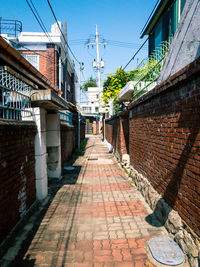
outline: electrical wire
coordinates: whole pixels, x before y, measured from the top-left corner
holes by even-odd
[[[55,20],[60,31],[69,50],[76,61],[80,64],[81,63],[74,54],[70,47],[71,46],[69,46],[64,34],[63,33],[58,22],[57,18],[53,9],[51,5],[49,0],[47,0],[47,2],[50,8]]]
[[[133,56],[128,62],[123,69],[124,70],[130,63],[135,57],[144,46],[149,38],[148,37],[136,52]]]
[[[149,22],[152,16],[152,15],[157,7],[159,3],[161,0],[157,0],[157,1],[153,9],[146,22],[142,30],[141,29],[141,34],[142,34],[144,30],[146,27],[146,26]]]
[[[43,31],[50,42],[51,44],[52,42],[55,46],[55,44],[52,40],[40,16],[35,6],[32,1],[33,0],[30,0],[31,4],[32,4],[33,8],[31,6],[29,2],[27,1],[29,0],[26,0],[26,1],[35,17]],[[67,53],[65,49],[62,44],[61,42],[61,44],[62,48],[66,56],[63,60],[61,57],[61,63],[65,63],[65,61],[67,57]],[[57,67],[60,64],[56,64]],[[57,22],[58,26],[60,25]],[[61,33],[63,34],[62,31]],[[60,30],[60,27],[59,28]]]
[[[55,46],[55,44],[52,40],[40,16],[37,10],[32,1],[33,0],[30,0],[31,4],[32,4],[33,8],[31,6],[29,2],[27,1],[29,0],[26,0],[26,1],[35,17],[43,31],[47,37],[51,44],[52,42]],[[65,54],[66,54],[66,56],[64,60],[61,59],[61,62],[64,63],[65,63],[65,60],[67,56],[67,53],[65,49],[62,44],[61,42],[61,45]],[[33,11],[35,10],[35,12]],[[36,12],[36,14],[34,13]],[[59,65],[58,63],[57,65]],[[34,10],[33,9],[34,7]]]
[[[46,27],[43,27],[44,23],[43,25],[43,21],[41,24],[40,20],[41,20],[40,15],[38,19],[38,17],[33,9],[30,4],[28,0],[26,0],[27,3],[32,12],[40,26],[43,31],[50,42],[51,42],[51,41],[48,34],[47,35]],[[33,6],[35,10],[35,6],[33,4]],[[38,14],[38,13],[36,10],[37,14]]]
[[[36,8],[32,1],[33,0],[30,0],[31,3],[40,21],[46,33],[49,37],[49,39],[51,40],[52,44],[53,42],[49,34],[47,29],[44,24]]]

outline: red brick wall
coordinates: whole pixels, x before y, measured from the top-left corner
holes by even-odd
[[[200,77],[200,60],[191,64],[164,83],[156,88],[148,94],[132,104],[130,108],[131,117],[130,122],[130,156],[131,164],[135,169],[146,177],[151,183],[156,191],[161,194],[170,206],[175,209],[190,227],[200,236]]]
[[[56,50],[55,52],[53,47],[51,48],[47,48],[47,50],[45,51],[20,51],[21,54],[35,54],[39,55],[39,70],[44,76],[50,80],[53,85],[58,86],[59,84],[58,70],[59,68],[58,54]]]
[[[24,212],[32,205],[36,198],[35,179],[35,168],[34,145],[34,141],[36,129],[34,125],[4,125],[0,124],[0,241],[1,243],[10,231],[17,223]]]
[[[75,139],[75,127],[71,126],[72,127],[65,125],[61,125],[61,159],[62,165],[69,159],[73,152],[76,146]]]
[[[114,152],[114,153],[118,154],[118,155],[121,161],[123,154],[127,154],[129,150],[129,123],[128,112],[122,112],[118,114],[118,115],[106,120],[105,123],[106,127],[105,128],[105,137],[108,142],[113,146]]]

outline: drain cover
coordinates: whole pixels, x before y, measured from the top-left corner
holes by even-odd
[[[182,251],[176,243],[172,240],[168,238],[158,237],[156,238],[154,238],[148,241],[148,245],[154,259],[161,263],[166,265],[173,266],[181,264],[184,260],[184,255]]]

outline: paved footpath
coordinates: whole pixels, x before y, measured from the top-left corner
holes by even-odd
[[[148,251],[147,242],[151,237],[160,236],[167,236],[167,233],[163,227],[154,227],[150,225],[145,221],[145,217],[152,212],[147,205],[140,194],[129,180],[126,174],[119,166],[99,137],[91,137],[88,141],[85,155],[78,158],[74,163],[75,171],[70,174],[66,174],[60,182],[53,183],[50,188],[51,196],[51,200],[38,227],[33,236],[26,243],[26,248],[21,248],[11,266],[36,266],[43,267],[47,266],[58,267],[64,266],[75,267],[143,267],[163,266],[155,262]]]

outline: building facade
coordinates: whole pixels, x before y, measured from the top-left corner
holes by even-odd
[[[75,96],[75,84],[77,81],[77,77],[75,71],[75,66],[74,62],[70,59],[66,43],[61,33],[59,27],[64,31],[61,22],[57,22],[51,26],[51,32],[46,33],[40,32],[20,32],[17,37],[8,37],[8,38],[15,49],[19,51],[27,61],[28,61],[40,72],[55,86],[61,90],[63,98],[68,101],[74,104],[76,103]],[[65,39],[67,39],[66,35]]]
[[[181,17],[182,12],[185,5],[186,0],[161,0],[155,10],[149,18],[143,29],[141,36],[141,38],[148,34],[149,38],[149,55],[150,55],[160,46],[163,41],[167,41],[171,42],[176,30]]]

